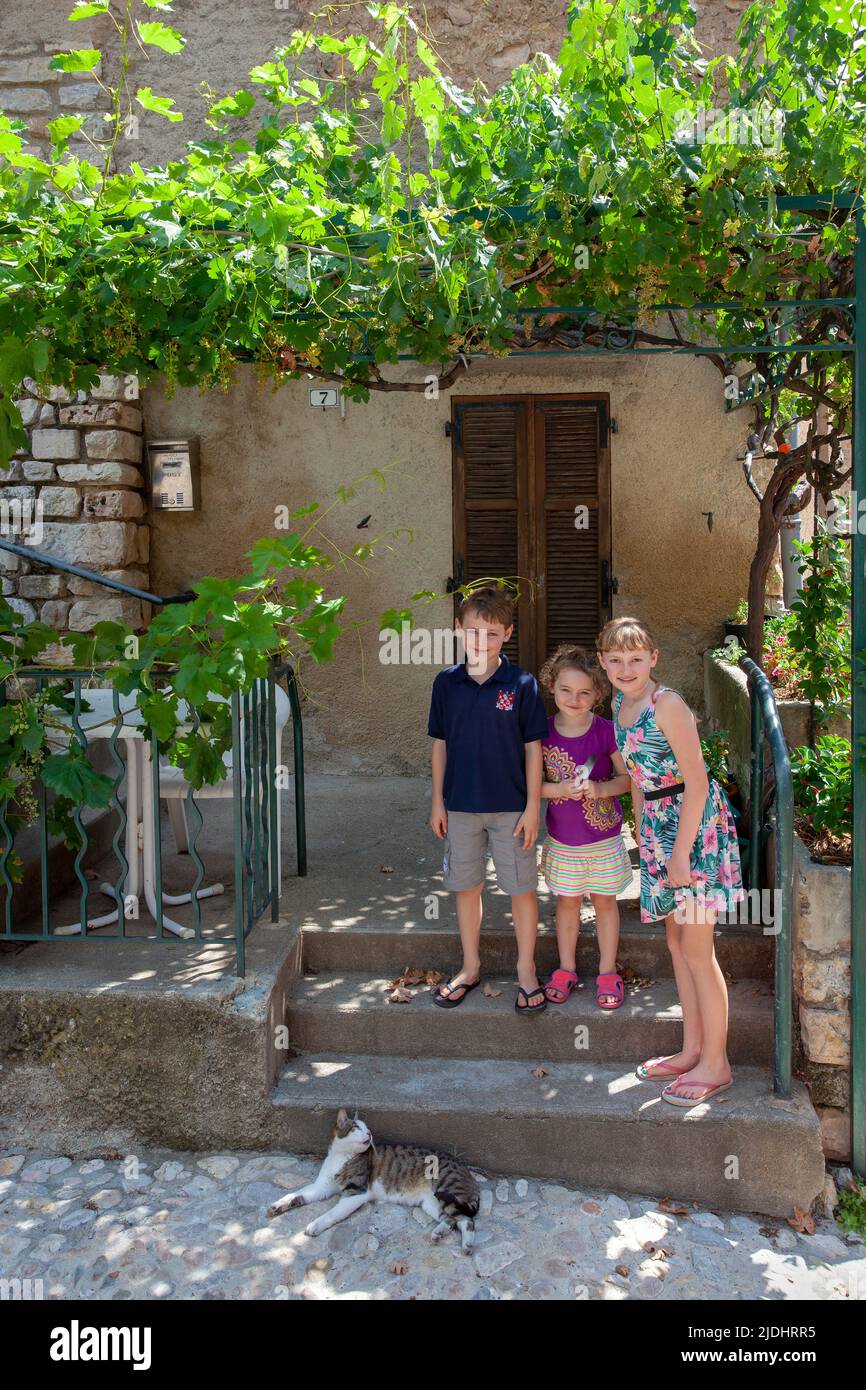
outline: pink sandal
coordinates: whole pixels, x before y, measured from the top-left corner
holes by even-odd
[[[656,1079],[675,1079],[682,1075],[682,1066],[672,1066],[664,1057],[654,1057],[640,1064],[636,1069],[635,1073],[639,1080]]]
[[[610,1011],[619,1008],[624,1000],[624,983],[619,973],[599,974],[596,983],[596,999],[600,1008]],[[613,995],[617,998],[615,1003],[602,1003],[601,998],[606,995]]]
[[[677,1080],[670,1083],[661,1092],[662,1099],[675,1106],[686,1109],[691,1108],[710,1100],[715,1096],[731,1088],[733,1084],[732,1077],[728,1082],[718,1083],[686,1080],[684,1076],[680,1076]],[[698,1090],[700,1095],[689,1097],[682,1094],[683,1089],[688,1090]]]
[[[579,978],[575,972],[558,968],[553,973],[545,985],[544,991],[545,997],[550,1003],[561,1004],[566,1002],[572,992],[579,982]],[[555,999],[549,990],[553,990],[560,997]]]

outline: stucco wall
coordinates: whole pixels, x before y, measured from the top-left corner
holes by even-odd
[[[400,527],[414,528],[414,541],[399,539],[369,563],[367,576],[354,569],[331,575],[332,592],[348,592],[347,620],[368,620],[422,588],[443,592],[452,562],[451,444],[444,432],[452,392],[430,401],[416,395],[374,395],[369,404],[346,403],[346,418],[309,407],[309,379],[259,391],[252,368],[241,370],[229,395],[181,390],[169,401],[158,386],[144,391],[145,428],[150,437],[201,436],[203,509],[198,514],[153,514],[151,577],[156,593],[180,590],[200,575],[237,573],[245,551],[257,537],[274,533],[275,507],[332,501],[336,489],[374,466],[388,469],[388,488],[381,494],[372,485],[328,517],[324,532],[346,551],[359,539]],[[725,414],[720,374],[710,362],[671,356],[477,361],[453,394],[607,390],[619,432],[611,437],[613,566],[620,583],[614,612],[637,612],[656,629],[662,649],[661,674],[702,707],[702,648],[721,639],[721,620],[744,594],[758,511],[735,459],[745,426],[742,412]],[[427,764],[426,705],[435,668],[382,666],[375,622],[360,638],[342,638],[333,667],[307,667],[306,681],[315,702],[309,728],[329,750],[328,766],[407,770]],[[450,622],[451,603],[445,598],[430,610],[430,626]],[[372,511],[369,529],[357,531],[357,522]],[[711,533],[702,512],[715,514]]]

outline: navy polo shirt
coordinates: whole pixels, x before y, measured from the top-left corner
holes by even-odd
[[[525,743],[546,738],[549,720],[535,678],[502,655],[499,667],[481,684],[469,675],[464,662],[442,670],[434,680],[428,724],[428,735],[446,742],[446,764],[444,782],[444,802],[447,810],[476,813],[523,811],[526,805]]]

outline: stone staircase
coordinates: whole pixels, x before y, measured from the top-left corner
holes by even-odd
[[[291,1054],[270,1097],[288,1148],[321,1153],[328,1142],[335,1111],[341,1104],[359,1112],[379,1136],[454,1151],[484,1170],[704,1203],[711,1207],[783,1216],[810,1205],[824,1184],[819,1124],[804,1085],[795,1081],[790,1101],[772,1095],[772,939],[749,927],[729,928],[717,936],[717,954],[730,989],[730,1053],[737,1083],[722,1098],[685,1112],[660,1100],[661,1082],[638,1082],[633,1069],[643,1057],[676,1051],[681,1039],[680,1012],[663,930],[642,927],[635,911],[624,904],[619,961],[637,980],[620,1011],[605,1013],[594,1004],[597,946],[590,922],[582,927],[578,967],[584,986],[565,1004],[530,1020],[514,1015],[514,936],[508,920],[486,922],[482,942],[483,978],[502,993],[491,999],[475,990],[457,1010],[436,1010],[422,987],[409,1005],[389,1004],[385,984],[409,965],[446,970],[460,958],[454,925],[364,922],[339,928],[305,925],[302,935],[302,973],[285,1002]],[[555,933],[542,926],[537,961],[542,975],[556,966]]]

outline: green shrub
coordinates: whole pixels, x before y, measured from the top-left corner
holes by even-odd
[[[804,746],[793,749],[790,756],[795,808],[810,824],[817,833],[825,832],[839,839],[852,834],[852,748],[850,740],[840,737],[825,735],[818,738],[814,749]]]
[[[836,1222],[846,1231],[858,1234],[866,1239],[866,1184],[855,1181],[840,1192],[835,1215]]]
[[[786,635],[788,647],[795,656],[795,667],[800,695],[812,704],[819,725],[826,722],[850,698],[851,678],[851,645],[850,622],[851,585],[849,554],[845,537],[828,532],[825,522],[818,519],[813,539],[796,546],[799,558],[799,571],[804,577],[804,586],[792,604]]]
[[[701,745],[708,776],[724,786],[728,783],[730,775],[729,770],[730,750],[729,737],[726,731],[722,730],[701,739]]]

